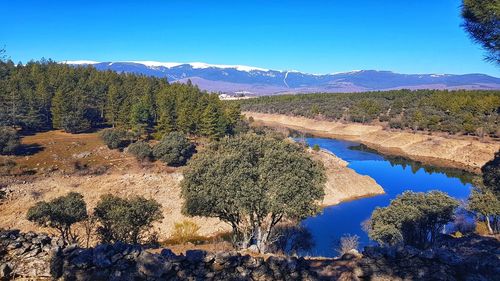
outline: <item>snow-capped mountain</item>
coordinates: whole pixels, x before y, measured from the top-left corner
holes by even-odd
[[[65,61],[61,63],[76,65],[91,65],[99,70],[112,70],[118,72],[133,73],[165,78],[172,82],[178,81],[183,82],[190,80],[204,90],[229,93],[238,93],[243,92],[247,94],[262,95],[285,93],[332,92],[350,92],[397,89],[405,88],[414,89],[500,89],[500,78],[490,76],[482,74],[466,74],[462,75],[440,74],[400,74],[389,71],[361,70],[340,73],[326,74],[321,75],[304,73],[297,71],[282,71],[239,65],[216,65],[197,62],[193,63],[183,63],[144,61],[116,62],[101,62],[83,60],[79,61]]]

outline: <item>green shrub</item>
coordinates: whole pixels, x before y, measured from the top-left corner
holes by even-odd
[[[195,152],[195,146],[187,139],[185,135],[179,132],[171,132],[163,137],[161,141],[153,148],[153,154],[155,158],[164,162],[170,166],[180,166],[185,165],[187,161]]]
[[[149,200],[139,196],[129,199],[125,199],[108,194],[103,196],[94,209],[94,214],[99,224],[97,232],[100,237],[102,242],[106,243],[110,243],[119,241],[134,244],[148,240],[148,231],[152,226],[153,222],[160,221],[163,217],[160,204],[152,199]]]
[[[144,141],[138,141],[134,143],[133,143],[127,148],[127,152],[135,156],[139,161],[151,160],[152,156],[152,150],[148,143]]]
[[[64,116],[61,120],[61,130],[62,128],[65,132],[72,133],[81,133],[87,131],[91,129],[91,123],[86,119],[84,117],[73,114],[68,114],[70,115]]]
[[[14,154],[17,149],[20,145],[20,138],[15,129],[8,127],[0,127],[0,154],[5,155]]]
[[[314,144],[312,148],[314,152],[315,150],[316,152],[320,151],[320,146],[318,144]]]
[[[111,149],[116,149],[126,147],[128,143],[127,136],[127,132],[123,130],[119,129],[104,129],[100,134],[101,137],[106,145]]]
[[[184,178],[181,183],[182,195],[184,200],[183,213],[192,216],[215,217],[230,224],[233,228],[234,241],[238,242],[240,247],[245,248],[255,244],[260,252],[266,252],[269,244],[273,239],[269,237],[274,227],[283,220],[298,221],[308,216],[315,215],[321,210],[318,204],[324,196],[324,184],[326,180],[324,168],[321,162],[317,162],[297,144],[264,136],[249,133],[229,138],[225,138],[210,146],[202,152],[193,157],[184,173]]]
[[[395,245],[400,244],[409,245],[420,248],[425,248],[433,244],[444,226],[452,220],[454,215],[454,211],[458,204],[457,200],[442,192],[438,191],[433,191],[426,193],[418,193],[407,191],[393,199],[388,207],[378,208],[373,211],[368,231],[370,238],[384,245]]]
[[[77,236],[71,230],[71,226],[76,223],[85,220],[87,217],[87,213],[86,204],[81,194],[75,192],[71,192],[64,196],[59,197],[48,202],[42,201],[37,203],[27,211],[27,219],[36,223],[41,226],[54,228],[58,230],[62,238],[65,243],[72,243],[77,241]]]

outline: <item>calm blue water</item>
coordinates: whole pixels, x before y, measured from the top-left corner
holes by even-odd
[[[307,138],[307,143],[311,146],[318,144],[321,148],[329,151],[348,162],[348,166],[360,174],[370,176],[385,189],[386,194],[374,197],[361,199],[325,208],[322,214],[306,219],[301,223],[311,232],[315,245],[313,249],[304,254],[319,256],[336,256],[337,243],[344,234],[358,235],[360,239],[360,248],[371,243],[366,233],[362,230],[361,223],[370,217],[373,210],[377,207],[383,207],[389,205],[391,199],[406,190],[422,192],[433,190],[440,190],[458,199],[463,199],[467,198],[472,187],[458,170],[441,169],[433,167],[423,167],[418,163],[400,159],[385,158],[375,152],[355,150],[349,147],[360,145],[358,143],[331,139],[315,138]]]

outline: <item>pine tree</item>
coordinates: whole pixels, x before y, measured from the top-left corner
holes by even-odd
[[[108,122],[114,127],[116,126],[118,122],[119,108],[119,94],[117,86],[115,84],[111,84],[113,85],[110,85],[107,92],[106,105],[106,113],[105,115]]]
[[[207,106],[203,112],[201,117],[200,132],[203,135],[211,138],[212,139],[218,139],[222,137],[225,133],[225,123],[223,122],[223,118],[222,114],[219,109],[215,104],[210,102]]]

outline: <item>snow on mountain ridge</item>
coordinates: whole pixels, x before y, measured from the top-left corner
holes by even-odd
[[[75,60],[73,61],[68,60],[64,61],[59,62],[63,64],[79,65],[83,65],[96,64],[100,63],[100,62],[88,60]]]

